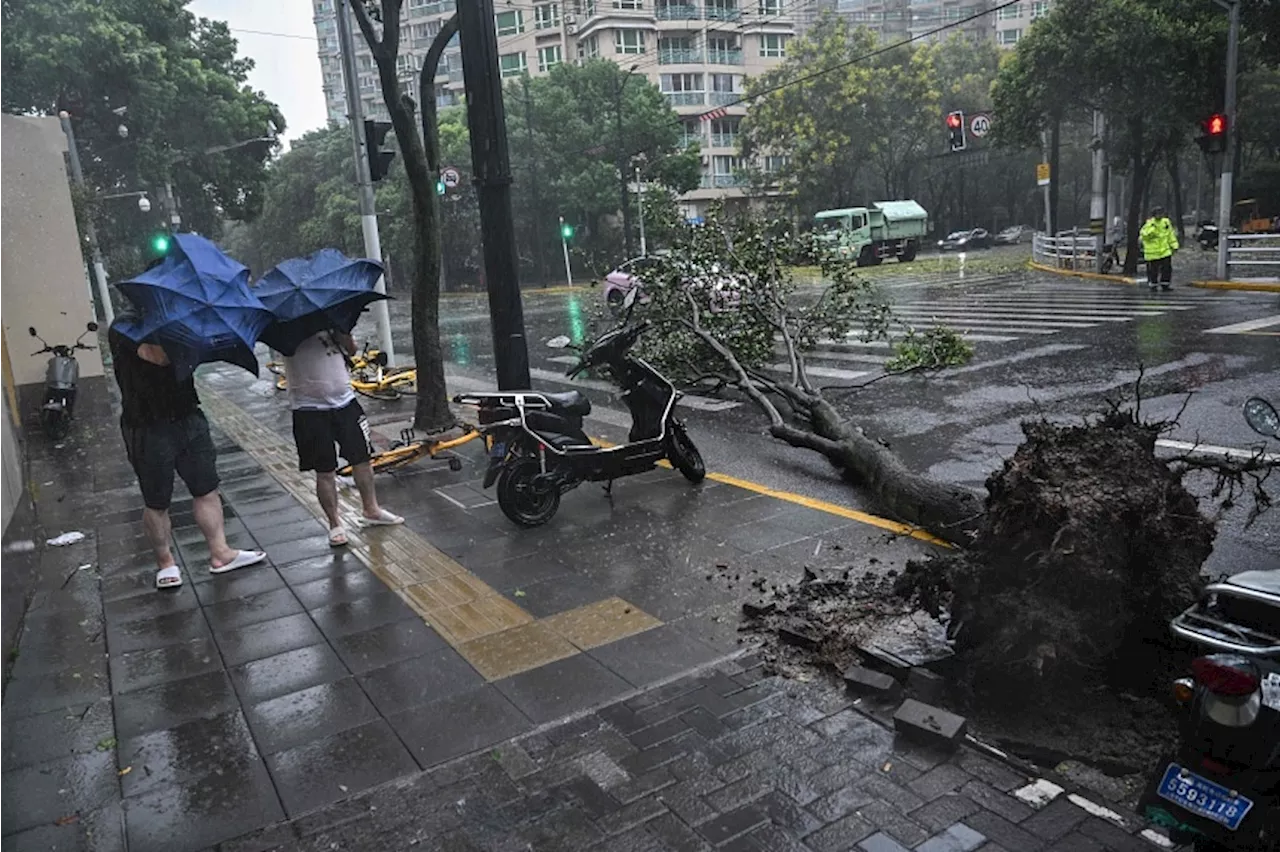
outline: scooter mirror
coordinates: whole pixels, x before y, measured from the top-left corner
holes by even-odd
[[[1244,405],[1244,416],[1250,427],[1256,432],[1267,437],[1280,437],[1280,413],[1267,401],[1257,397],[1252,397]]]
[[[89,332],[94,332],[98,331],[99,327],[96,322],[91,321],[88,322],[86,327]]]
[[[33,327],[29,327],[28,331],[30,336],[35,337],[37,336],[37,332],[35,328]]]
[[[567,336],[561,335],[549,339],[546,343],[547,347],[554,349],[564,349],[568,347],[571,341]]]
[[[623,306],[626,308],[631,308],[635,303],[639,295],[639,287],[633,287],[624,295]]]

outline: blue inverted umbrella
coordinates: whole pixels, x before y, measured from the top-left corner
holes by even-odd
[[[252,350],[260,334],[272,320],[272,315],[248,286],[249,269],[228,256],[209,240],[194,234],[177,234],[163,262],[129,281],[117,284],[140,314],[117,325],[119,331],[134,342],[153,342],[163,345],[181,380],[191,375],[198,364],[221,360],[240,366],[257,376],[259,363]]]
[[[336,249],[322,249],[308,256],[283,261],[265,274],[255,284],[254,291],[274,317],[274,322],[260,335],[261,340],[284,355],[293,355],[304,340],[321,331],[335,330],[350,334],[361,314],[371,302],[389,298],[373,289],[383,272],[382,265],[374,260],[349,258]]]

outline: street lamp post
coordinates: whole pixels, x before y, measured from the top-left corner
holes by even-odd
[[[1235,155],[1237,144],[1236,117],[1238,47],[1240,20],[1240,0],[1215,0],[1229,12],[1229,23],[1224,110],[1227,122],[1227,135],[1223,161],[1218,216],[1218,236],[1217,277],[1221,280],[1228,280],[1230,273],[1228,261],[1229,255],[1228,251],[1233,192],[1233,175]]]
[[[627,84],[638,69],[639,64],[633,64],[621,81],[616,86],[614,91],[617,144],[616,164],[619,176],[625,250],[628,258],[634,254],[631,230],[631,217],[629,207],[629,177],[624,156],[624,146],[622,116],[622,96]]]
[[[90,248],[93,274],[99,299],[101,303],[105,322],[109,326],[113,323],[115,316],[108,285],[105,267],[91,216],[85,215],[85,236]],[[73,179],[78,186],[83,188],[85,183],[69,112],[63,110],[59,114],[62,129],[67,139],[69,158]]]

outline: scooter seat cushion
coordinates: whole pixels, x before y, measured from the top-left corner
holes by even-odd
[[[563,393],[546,393],[542,394],[550,403],[554,411],[563,414],[579,416],[590,415],[591,407],[590,399],[578,391],[570,391]]]

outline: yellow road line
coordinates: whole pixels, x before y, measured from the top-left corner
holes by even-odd
[[[1098,273],[1081,270],[1065,269],[1050,266],[1033,261],[1028,261],[1028,267],[1048,273],[1094,280],[1098,280],[1121,285],[1133,286],[1135,283],[1132,279],[1122,276]]]
[[[1276,293],[1280,293],[1280,283],[1229,281],[1207,280],[1209,281],[1193,281],[1191,286],[1204,289],[1209,289]]]

